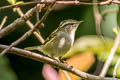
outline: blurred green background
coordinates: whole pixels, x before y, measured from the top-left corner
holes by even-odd
[[[95,23],[93,11],[93,7],[91,6],[68,6],[62,9],[54,10],[50,13],[45,22],[44,21],[45,27],[40,29],[39,29],[44,39],[46,39],[47,35],[48,37],[50,33],[57,28],[60,22],[61,21],[65,19],[69,19],[84,20],[84,23],[81,24],[76,33],[76,39],[82,36],[89,35],[96,35],[95,27]],[[9,64],[10,69],[12,69],[11,73],[14,78],[13,79],[7,78],[9,79],[0,79],[1,80],[44,80],[41,73],[42,69],[42,67],[43,63],[32,60],[19,56],[18,56],[11,54],[8,53],[5,58],[5,61],[4,61],[8,66]],[[119,6],[117,5],[112,4],[112,5],[103,6],[99,7],[101,13],[103,12],[104,14],[105,10],[113,10],[113,12],[107,13],[106,12],[102,23],[101,26],[102,31],[104,36],[111,37],[109,38],[113,39],[115,35],[112,31],[113,28],[118,26],[117,24],[117,20],[119,17],[117,18],[117,17],[119,10]],[[13,32],[1,39],[0,40],[0,44],[3,44],[8,45],[23,35],[29,28],[26,26],[28,25],[23,25],[22,27],[18,28]],[[8,9],[0,12],[0,22],[1,22],[4,16],[8,16],[7,22],[6,22],[5,26],[9,25],[12,22],[17,18],[19,17],[17,13],[13,12],[13,10],[12,9]],[[33,34],[32,35],[15,47],[24,48],[30,46],[41,45],[41,44],[36,38]],[[0,0],[0,7],[7,5],[9,5],[6,0]],[[26,6],[21,8],[24,13],[28,10],[34,6]],[[31,22],[33,22],[33,25],[36,21],[36,19],[35,17],[31,19]],[[44,13],[44,11],[40,13],[40,16],[41,18]],[[6,58],[8,58],[7,60],[6,62]],[[1,70],[0,73],[1,75]],[[14,77],[15,76],[17,77]]]

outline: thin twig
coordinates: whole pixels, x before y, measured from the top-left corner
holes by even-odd
[[[67,71],[63,70],[63,74],[64,73],[66,78],[68,79],[66,80],[71,80],[71,79]]]
[[[102,35],[101,29],[101,25],[102,17],[99,11],[98,5],[94,5],[93,8],[94,15],[96,27],[96,31],[97,35],[100,35],[98,36]],[[93,3],[98,3],[98,1],[97,0],[93,0]]]
[[[116,73],[118,68],[120,64],[120,58],[118,58],[118,60],[114,68],[113,75],[114,79],[116,77]]]
[[[116,50],[118,47],[120,43],[120,31],[119,31],[115,39],[114,45],[113,46],[108,57],[108,58],[105,63],[100,74],[101,77],[104,77],[106,74],[111,63]]]
[[[3,50],[0,54],[0,56],[2,56],[6,54],[9,50],[10,49],[14,46],[15,46],[26,39],[27,37],[31,35],[34,30],[35,29],[32,29],[30,30],[24,34],[24,35],[14,42],[10,44],[10,46]]]
[[[44,42],[44,40],[40,33],[39,31],[39,33],[36,31],[33,32],[33,33],[39,41],[43,44]],[[25,15],[23,13],[22,10],[20,8],[15,8],[17,12],[21,17]],[[35,27],[28,19],[26,22],[26,23],[31,29]]]
[[[51,0],[52,1],[48,0],[50,1],[44,0],[46,1],[34,1],[22,3],[13,5],[11,5],[0,7],[0,12],[2,10],[9,9],[17,7],[27,6],[30,5],[43,4],[48,4],[54,2]],[[74,1],[56,1],[56,4],[65,4],[69,5],[67,4],[72,5],[80,5],[91,6],[95,5],[94,3],[90,3],[82,2],[76,0]],[[120,2],[115,0],[112,1],[112,2],[108,0],[105,1],[97,3],[95,4],[101,5],[107,5],[112,3],[119,4],[120,4]]]
[[[33,8],[26,12],[26,14],[24,16],[17,19],[13,22],[4,28],[0,31],[0,38],[1,38],[7,35],[13,31],[17,28],[18,28],[22,25],[28,20],[34,16],[36,11],[36,7]],[[45,8],[41,9],[44,10],[44,9]]]
[[[6,54],[9,50],[10,49],[14,46],[15,46],[26,39],[28,37],[29,37],[38,25],[36,25],[36,26],[25,33],[24,35],[14,42],[10,44],[10,46],[3,50],[0,54],[0,56],[2,56]],[[53,6],[54,6],[55,2],[51,3],[51,4],[48,8],[46,12],[41,19],[38,24],[40,25],[41,23],[45,21],[48,15],[51,11]]]
[[[39,18],[39,10],[37,6],[41,4],[37,4],[36,7],[36,17],[37,23],[40,19]],[[34,0],[37,2],[39,0]]]
[[[5,16],[2,21],[0,26],[0,30],[1,30],[6,22],[7,18],[7,16]]]
[[[100,13],[98,4],[96,4],[94,3],[98,3],[98,0],[93,0],[94,5],[95,4],[93,7],[94,16],[95,22],[96,32],[99,37],[102,41],[105,46],[105,41],[103,36],[101,28],[101,24],[103,17]]]
[[[120,4],[120,1],[116,0],[113,0],[112,3],[116,4]]]
[[[101,2],[101,5],[105,4],[103,5],[107,4],[105,5],[110,5],[111,4],[113,0],[107,0],[103,2]]]
[[[35,24],[35,27],[40,26],[42,22],[44,22],[49,14],[52,10],[54,6],[56,3],[56,1],[55,1],[52,3],[51,4],[48,8],[46,12],[43,16],[42,19]]]
[[[25,50],[13,47],[9,50],[9,53],[14,54],[21,56],[27,57],[27,58],[31,59],[45,63],[56,66],[57,67],[70,72],[80,77],[85,79],[96,80],[120,80],[120,79],[109,77],[102,77],[89,74],[76,69],[75,68],[63,63],[57,61],[49,57],[39,54],[37,54],[37,53]],[[1,51],[7,48],[8,47],[10,46],[1,45],[0,43],[0,51]]]
[[[40,3],[41,4],[48,4],[53,2],[44,1],[46,2],[38,1],[30,1],[32,2],[28,2],[17,4],[11,5],[0,7],[0,11],[6,9],[11,9],[12,8],[25,6],[31,5],[35,5]]]

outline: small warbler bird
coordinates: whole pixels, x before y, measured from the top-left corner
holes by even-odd
[[[60,23],[58,28],[50,34],[50,35],[45,41],[43,45],[30,47],[24,48],[27,50],[37,50],[41,52],[43,52],[43,54],[47,55],[56,59],[60,58],[61,57],[66,53],[69,51],[72,46],[74,41],[75,33],[80,23],[84,22],[82,21],[78,21],[71,19],[67,19],[69,20],[64,20]]]

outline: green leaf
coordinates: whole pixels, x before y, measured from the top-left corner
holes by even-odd
[[[16,0],[7,0],[8,3],[12,5],[14,5],[16,2]]]
[[[116,77],[119,77],[120,79],[120,63],[118,69],[117,67]]]
[[[117,14],[119,10],[119,6],[116,4],[112,4],[108,5],[100,6],[100,13],[102,14],[103,18],[102,22],[101,23],[101,28],[104,35],[104,36],[108,36],[113,38],[115,36],[112,30],[113,28],[118,26],[117,21]]]
[[[23,1],[17,1],[16,4],[18,4],[25,3]]]
[[[109,52],[103,52],[97,55],[98,60],[105,62],[107,59],[109,55]],[[113,67],[115,65],[120,55],[120,54],[118,54],[116,53],[113,58],[111,64]]]
[[[113,67],[112,65],[109,69],[107,74],[110,76],[113,76],[113,72],[115,65]],[[120,78],[120,65],[119,65],[116,72],[116,77]]]
[[[114,33],[117,34],[118,34],[119,27],[118,29],[118,27],[114,27],[113,30]]]
[[[9,64],[9,59],[8,61],[7,57],[0,57],[0,80],[17,80],[17,78],[14,72],[10,67]]]

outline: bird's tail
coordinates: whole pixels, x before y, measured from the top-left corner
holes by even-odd
[[[26,50],[36,50],[41,51],[42,50],[41,46],[32,46],[34,47],[29,47],[23,48]]]

